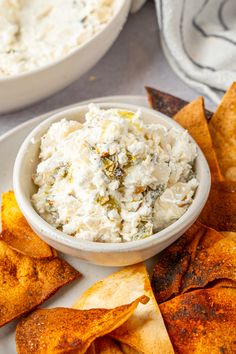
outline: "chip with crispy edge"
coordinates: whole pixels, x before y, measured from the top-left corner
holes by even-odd
[[[210,168],[212,179],[213,181],[217,181],[222,180],[222,178],[220,170],[215,151],[214,152],[211,136],[209,130],[207,121],[205,116],[204,103],[203,97],[199,97],[187,105],[183,108],[174,116],[174,120],[180,124],[183,128],[187,129],[189,133],[195,140],[200,147],[204,154],[208,162]]]
[[[206,288],[217,288],[221,287],[234,288],[236,289],[236,281],[228,279],[219,279],[221,280],[216,280],[210,283],[208,287]]]
[[[228,237],[206,226],[196,222],[184,235],[160,254],[158,258],[158,261],[153,270],[152,287],[158,303],[164,302],[171,298],[191,289],[198,288],[202,288],[223,280],[228,281],[234,284],[236,277],[235,271],[236,267],[236,254],[235,241],[230,237]]]
[[[181,287],[181,293],[197,288],[203,288],[208,285],[212,282],[219,280],[228,280],[236,282],[236,243],[234,240],[224,237],[220,240],[215,243],[214,232],[210,230],[208,234],[203,237],[208,239],[206,242],[210,244],[212,241],[212,245],[208,247],[204,247],[204,240],[201,240],[199,246],[200,250],[197,252],[195,257],[184,276]]]
[[[11,249],[7,244],[0,240],[0,327],[6,324],[16,318],[32,310],[42,303],[46,300],[62,287],[79,277],[80,273],[72,267],[65,261],[58,258],[38,260],[21,254]]]
[[[137,351],[126,344],[122,343],[120,344],[122,351],[122,353],[127,354],[144,354],[142,353],[138,351]]]
[[[139,352],[127,345],[123,343],[120,343],[107,335],[108,336],[101,337],[96,339],[93,344],[93,348],[89,347],[95,351],[90,353],[87,352],[86,354],[144,354],[140,352]]]
[[[200,239],[205,232],[207,232],[207,228],[199,223],[195,223],[179,239],[158,255],[158,260],[153,270],[152,283],[152,288],[158,303],[161,303],[179,294],[182,282],[182,279],[196,253],[197,247]]]
[[[235,241],[236,243],[236,232],[233,232],[223,231],[220,233],[224,235],[224,236],[229,238]]]
[[[18,354],[39,354],[74,353],[81,354],[85,353],[93,341],[98,337],[103,336],[119,327],[128,320],[140,302],[147,303],[148,299],[146,296],[141,296],[129,304],[110,309],[104,309],[100,308],[87,310],[80,310],[67,308],[41,309],[37,310],[19,323],[16,332],[16,342]]]
[[[209,127],[218,160],[220,166],[221,172],[226,179],[232,180],[236,181],[236,83],[235,81],[228,90],[224,96],[221,102],[209,123]]]
[[[172,118],[181,109],[189,103],[189,102],[185,101],[178,97],[174,96],[170,94],[150,87],[146,87],[146,89],[148,96],[148,101],[151,107],[156,110]],[[213,113],[205,109],[205,113],[207,120],[210,120],[213,114]]]
[[[107,336],[102,337],[98,338],[94,341],[95,354],[123,354],[123,351],[120,346],[116,341],[111,338]]]
[[[143,306],[141,303],[127,322],[109,335],[118,341],[127,345],[139,352],[147,354],[156,354],[156,348],[161,348],[162,354],[173,353],[173,349],[159,309],[152,291],[145,265],[142,263],[131,266],[125,268],[120,271],[114,273],[103,280],[95,284],[81,296],[74,306],[76,308],[83,309],[87,309],[95,307],[104,307],[109,308],[121,305],[134,300],[134,298],[143,294],[150,298],[149,304]]]
[[[212,228],[219,231],[227,231],[236,232],[236,182],[230,181],[221,181],[223,182],[213,183],[210,192],[209,197],[205,206],[199,217],[199,221]]]
[[[0,236],[0,239],[7,243],[11,248],[23,254],[36,258],[51,258],[56,256],[56,251],[48,245],[36,235],[27,222],[20,209],[16,201],[14,193],[11,191],[3,193],[2,198],[2,232]]]
[[[95,350],[95,348],[94,341],[87,350],[86,353],[87,354],[97,354]],[[75,354],[77,354],[76,350],[74,353]]]
[[[235,305],[236,301],[236,288],[217,288],[198,290],[178,296],[160,305],[160,308],[172,342],[176,353],[187,354],[191,353],[198,354],[235,353],[236,346],[235,339],[236,317]]]

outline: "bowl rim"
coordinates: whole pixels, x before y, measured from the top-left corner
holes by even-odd
[[[40,67],[21,73],[7,76],[8,77],[0,77],[0,85],[4,83],[13,82],[13,81],[28,78],[34,75],[39,74],[45,71],[49,70],[53,67],[58,65],[64,62],[75,55],[76,55],[81,51],[92,44],[94,42],[108,30],[109,28],[115,21],[121,12],[125,7],[126,6],[128,1],[129,1],[130,4],[129,9],[131,5],[131,0],[120,0],[115,0],[117,5],[118,5],[115,12],[109,21],[104,27],[87,41],[75,48],[70,52],[66,55],[56,60],[54,60]]]
[[[184,233],[188,227],[192,225],[198,217],[206,202],[210,191],[211,181],[211,177],[209,167],[205,157],[199,146],[190,135],[190,139],[196,144],[198,154],[197,158],[202,176],[202,183],[199,182],[197,192],[192,203],[184,214],[172,224],[160,231],[146,238],[122,243],[103,243],[91,241],[81,240],[68,235],[58,230],[45,221],[35,210],[31,202],[24,194],[21,187],[21,164],[24,159],[25,151],[28,150],[36,134],[38,134],[48,126],[54,122],[58,121],[67,115],[88,109],[89,104],[79,105],[59,112],[46,119],[31,131],[25,139],[19,149],[15,162],[13,170],[13,185],[16,199],[23,214],[36,233],[40,233],[44,237],[68,247],[78,250],[82,250],[86,252],[100,252],[104,253],[117,252],[115,253],[134,251],[141,251],[155,244],[159,244],[173,238],[174,235]],[[142,113],[152,115],[159,119],[158,123],[165,122],[170,126],[174,127],[182,131],[186,130],[175,121],[163,114],[152,109],[130,104],[100,102],[98,106],[105,109],[114,108],[118,108],[132,110],[140,109]]]

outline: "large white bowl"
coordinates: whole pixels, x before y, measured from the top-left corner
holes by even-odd
[[[0,78],[0,113],[7,112],[22,108],[48,97],[64,88],[80,77],[97,63],[108,50],[111,46],[119,34],[127,18],[131,4],[131,0],[115,0],[115,13],[113,18],[105,27],[102,31],[97,34],[90,40],[60,60],[55,61],[44,67],[25,73],[19,75],[15,75],[5,78]]]
[[[123,266],[133,264],[148,259],[164,249],[177,239],[192,225],[199,215],[207,200],[210,188],[210,172],[205,158],[199,147],[195,167],[199,184],[193,203],[182,217],[174,223],[163,230],[145,239],[123,243],[102,243],[83,241],[69,236],[53,227],[41,218],[34,209],[31,203],[31,196],[35,193],[36,188],[32,180],[32,176],[35,172],[39,160],[38,158],[41,138],[46,132],[52,123],[60,120],[65,117],[72,120],[84,121],[84,116],[88,109],[88,105],[73,108],[56,114],[43,122],[30,133],[23,143],[18,153],[15,163],[13,175],[13,182],[16,198],[22,212],[31,226],[38,235],[49,244],[55,248],[63,252],[95,264],[110,266]],[[162,114],[150,109],[140,107],[145,123],[160,123],[168,127],[173,126],[183,130],[175,121]],[[126,110],[137,110],[137,106],[117,103],[101,103],[100,108],[118,108]]]

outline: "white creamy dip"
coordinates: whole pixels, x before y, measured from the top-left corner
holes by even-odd
[[[114,0],[0,0],[0,76],[8,76],[23,73],[46,65],[65,56],[72,51],[89,40],[105,26],[113,16],[114,8],[113,4]]]
[[[103,110],[95,105],[90,105],[89,111],[86,115],[84,124],[64,119],[51,125],[47,133],[41,138],[40,161],[34,179],[35,184],[39,187],[37,193],[32,196],[33,204],[38,213],[50,224],[68,234],[84,240],[103,242],[122,242],[145,238],[166,227],[182,216],[191,204],[198,185],[194,171],[194,164],[197,154],[195,144],[191,142],[188,133],[173,128],[169,129],[159,124],[152,125],[144,124],[140,110],[135,112],[126,112],[115,109]]]

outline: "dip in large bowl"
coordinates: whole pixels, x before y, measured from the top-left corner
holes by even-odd
[[[113,43],[122,29],[130,10],[131,0],[56,0],[0,0],[0,113],[21,108],[47,97],[64,88],[77,79],[98,62]]]
[[[115,12],[115,1],[113,0],[51,0],[1,0],[0,5],[0,77],[6,77],[25,73],[40,68],[53,62],[61,59],[87,42],[103,29],[111,20]]]

